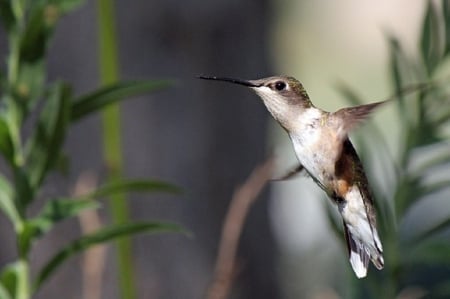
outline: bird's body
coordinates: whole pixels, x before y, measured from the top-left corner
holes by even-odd
[[[324,129],[327,125],[326,116],[322,116],[322,120],[317,121],[317,126],[323,126],[317,130],[313,124],[306,130],[300,134],[292,133],[290,135],[297,158],[305,170],[336,204],[343,219],[345,233],[349,250],[350,260],[357,276],[362,277],[366,276],[368,263],[371,258],[378,269],[383,268],[382,246],[376,228],[375,212],[373,206],[372,198],[368,186],[368,182],[361,163],[349,139],[345,139],[340,153],[336,152],[337,147],[333,140],[334,136],[333,129]]]
[[[349,251],[349,259],[356,276],[360,278],[366,276],[369,261],[371,260],[377,269],[382,269],[384,264],[382,253],[382,246],[376,228],[376,215],[366,176],[361,162],[348,137],[348,132],[367,117],[373,109],[383,102],[340,109],[333,113],[327,112],[315,107],[311,102],[305,90],[299,81],[291,77],[282,76],[246,81],[225,78],[203,77],[205,79],[222,80],[245,85],[253,89],[262,99],[267,108],[272,115],[287,132],[291,140],[300,165],[296,169],[296,171],[306,171],[313,180],[321,187],[337,206],[343,219],[345,235]]]
[[[362,277],[366,276],[368,263],[371,258],[378,270],[383,268],[382,246],[376,228],[375,213],[371,196],[368,186],[368,182],[361,163],[349,139],[339,140],[337,134],[339,121],[333,121],[334,115],[316,108],[310,108],[305,112],[300,114],[289,132],[297,158],[306,171],[337,205],[343,219],[345,233],[349,250],[350,260],[357,276]]]

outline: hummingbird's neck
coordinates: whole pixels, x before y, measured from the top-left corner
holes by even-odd
[[[319,110],[313,106],[311,102],[302,103],[288,104],[283,101],[279,101],[272,99],[266,99],[262,96],[263,101],[267,109],[276,121],[289,133],[293,131],[298,125],[300,123],[304,121],[304,116],[309,116],[313,110]]]

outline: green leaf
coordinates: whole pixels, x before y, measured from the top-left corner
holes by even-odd
[[[393,208],[394,204],[386,198],[377,197],[379,198],[375,198],[375,204],[377,208],[378,214],[380,219],[381,218],[378,222],[381,231],[384,232],[391,230],[396,230],[397,228],[397,222],[394,207]]]
[[[442,57],[442,47],[440,43],[440,29],[438,11],[433,1],[428,1],[428,4],[424,22],[422,28],[422,32],[420,45],[421,49],[422,57],[427,71],[430,75],[433,72]]]
[[[105,185],[101,186],[96,190],[86,195],[82,196],[84,198],[95,198],[108,197],[119,193],[134,192],[163,192],[175,194],[179,194],[181,191],[179,188],[171,184],[165,182],[152,180],[122,180],[114,182],[106,183]]]
[[[77,215],[81,212],[88,209],[95,209],[99,207],[99,203],[95,201],[87,199],[55,199],[47,202],[38,216],[28,221],[35,229],[37,229],[36,233],[40,235],[48,231],[56,223],[66,219]]]
[[[49,15],[47,10],[45,6],[41,5],[36,5],[30,12],[29,20],[26,24],[25,30],[21,39],[20,48],[20,55],[22,62],[28,63],[32,63],[42,59],[45,55],[48,44],[48,40],[53,28],[53,24],[49,23],[48,20]]]
[[[424,189],[423,192],[424,195],[430,195],[433,193],[439,192],[445,189],[450,187],[450,180],[443,180],[441,181],[425,184],[423,188]]]
[[[83,96],[74,101],[71,112],[71,120],[76,121],[111,104],[122,100],[129,97],[139,95],[145,93],[162,89],[168,87],[171,83],[168,81],[164,81],[161,80],[157,81],[136,81],[122,82],[103,87],[93,92]]]
[[[54,255],[38,274],[34,284],[36,290],[53,274],[55,270],[65,262],[68,258],[93,246],[96,245],[114,240],[127,236],[140,233],[152,233],[175,232],[184,232],[184,229],[175,224],[155,222],[138,222],[136,223],[131,223],[112,225],[96,232],[82,237],[74,241]]]
[[[26,265],[21,261],[16,261],[4,267],[0,275],[0,282],[4,289],[10,296],[10,298],[18,298],[18,294],[27,286],[22,285],[27,282],[23,279],[24,274],[27,273]]]
[[[60,12],[64,14],[69,12],[79,7],[85,3],[87,1],[83,0],[48,0],[49,4],[57,6],[59,8]]]
[[[406,175],[400,177],[396,187],[396,191],[394,199],[395,209],[397,216],[401,216],[405,214],[405,213],[412,203],[419,199],[423,194],[423,188],[422,184],[421,177],[418,177],[404,174]]]
[[[79,7],[85,3],[87,1],[83,0],[34,0],[28,5],[32,7],[39,6],[46,7],[50,7],[50,9],[56,9],[54,13],[58,16],[69,12]]]
[[[402,259],[402,263],[406,265],[417,264],[428,265],[441,265],[450,264],[450,243],[446,240],[433,240],[423,243],[419,243],[418,246],[408,246],[408,250],[404,250],[405,254],[400,256]]]
[[[28,253],[32,243],[35,239],[40,237],[51,229],[55,224],[68,218],[76,216],[81,212],[88,209],[94,209],[99,207],[99,203],[95,201],[86,199],[81,200],[79,199],[58,199],[47,201],[40,214],[37,216],[25,222],[25,226],[18,237],[19,248],[20,252]]]
[[[445,54],[448,54],[450,51],[450,3],[448,0],[444,0],[443,3],[443,11],[445,26]]]
[[[402,73],[402,69],[406,59],[402,49],[398,40],[394,37],[389,37],[390,65],[390,71],[394,89],[398,95],[398,105],[399,111],[407,111],[405,101],[404,95],[400,92],[402,88],[403,84]],[[402,120],[402,124],[407,125],[409,122],[407,113],[399,113],[400,120]]]
[[[430,118],[423,118],[419,123],[412,126],[407,135],[407,142],[408,140],[407,147],[410,149],[417,148],[434,144],[438,143],[443,141],[443,138],[439,134],[438,129],[435,125]]]
[[[69,87],[66,84],[58,83],[50,90],[49,95],[39,119],[36,131],[35,131],[30,144],[28,144],[27,167],[31,186],[35,188],[40,185],[48,170],[51,169],[58,160],[60,156],[60,152],[65,136],[69,118],[70,108],[70,102],[71,92]]]
[[[9,294],[13,295],[15,298],[16,289],[18,281],[18,276],[17,274],[18,268],[16,263],[12,263],[14,264],[10,264],[3,268],[3,271],[1,272],[0,279],[1,283]]]
[[[3,115],[0,115],[0,151],[3,155],[6,160],[11,165],[15,164],[14,163],[14,148],[10,133],[8,124],[6,120],[4,119]]]
[[[47,48],[55,26],[61,16],[79,6],[85,2],[84,0],[32,0],[28,8],[28,16],[25,29],[21,39],[20,50],[21,63],[32,64],[43,59],[45,56]]]
[[[433,226],[431,228],[424,230],[426,231],[421,232],[412,238],[411,243],[412,244],[423,242],[424,240],[429,239],[435,236],[436,234],[441,233],[446,230],[450,228],[450,217],[448,218],[443,220],[437,223]]]
[[[436,117],[435,121],[434,121],[437,126],[441,126],[445,124],[446,122],[450,120],[450,111],[444,111],[437,117]]]
[[[27,20],[25,23],[25,28],[20,45],[20,51],[21,63],[33,63],[44,58],[48,47],[49,42],[55,26],[60,17],[64,14],[76,8],[85,2],[84,0],[32,0],[34,1],[29,1],[27,9]],[[10,1],[0,0],[0,8],[5,10],[4,16],[6,21],[4,23],[10,27],[13,20],[11,10],[6,3]],[[6,4],[2,5],[4,1]]]
[[[442,166],[448,163],[450,163],[450,151],[447,151],[441,154],[435,155],[434,155],[430,158],[418,166],[414,171],[415,172],[417,176],[422,174],[428,171],[430,171],[431,168],[436,167]]]
[[[22,101],[28,110],[27,112],[33,109],[39,99],[41,99],[44,93],[44,88],[46,76],[45,71],[45,64],[43,58],[32,63],[21,63],[20,70],[18,76],[18,82],[15,88],[14,92],[18,100]]]
[[[8,218],[16,229],[20,226],[21,220],[18,212],[16,207],[14,203],[13,191],[9,182],[2,176],[0,176],[0,208],[2,211]]]
[[[33,199],[35,195],[35,191],[30,184],[29,179],[25,172],[25,168],[13,168],[15,194],[14,201],[19,215],[25,215],[26,208],[28,203]]]

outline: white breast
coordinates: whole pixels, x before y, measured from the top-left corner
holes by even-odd
[[[321,126],[320,121],[322,116],[322,112],[316,108],[310,108],[300,115],[298,117],[293,126],[291,133],[291,137],[294,143],[294,141],[299,144],[297,145],[303,147],[308,147],[312,146],[317,143],[320,136],[320,132],[319,127]]]
[[[290,137],[292,141],[296,155],[299,161],[305,168],[310,175],[323,187],[324,182],[327,171],[326,167],[330,164],[334,166],[334,162],[330,161],[330,157],[327,155],[327,151],[323,150],[327,142],[323,137],[324,136],[323,131],[324,129],[321,122],[323,112],[315,108],[310,108],[305,113],[301,114],[295,124],[295,128],[290,133]]]

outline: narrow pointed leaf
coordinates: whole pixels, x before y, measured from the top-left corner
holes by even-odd
[[[52,15],[48,13],[46,6],[42,4],[38,4],[29,10],[29,15],[20,45],[20,56],[23,63],[34,63],[44,58],[47,48],[50,36],[53,30],[54,22],[49,22],[48,18]]]
[[[423,186],[422,184],[421,177],[418,177],[405,175],[401,177],[397,184],[395,197],[394,198],[395,209],[397,216],[401,216],[405,214],[409,207],[409,205],[419,199],[422,195]]]
[[[63,143],[69,119],[71,90],[67,85],[60,83],[54,86],[50,91],[44,107],[39,119],[37,127],[30,144],[28,144],[27,167],[31,186],[34,188],[40,184],[47,173],[55,164],[58,160]]]
[[[441,181],[435,182],[426,184],[423,188],[424,189],[423,192],[424,195],[430,195],[433,193],[439,192],[445,189],[450,187],[450,180],[443,180]]]
[[[419,166],[418,165],[417,170],[413,171],[418,175],[422,174],[430,170],[431,168],[441,166],[450,163],[450,151],[441,154],[432,156],[432,157]]]
[[[436,240],[427,242],[421,243],[416,247],[410,248],[406,250],[407,254],[401,256],[403,260],[402,262],[407,265],[416,264],[420,264],[429,266],[432,265],[441,265],[450,264],[450,243],[443,240]]]
[[[14,203],[13,195],[13,191],[9,182],[2,176],[0,176],[0,209],[8,218],[16,229],[20,222],[20,217],[16,207]]]
[[[45,205],[40,214],[36,217],[30,220],[28,224],[34,229],[34,235],[39,236],[44,233],[51,229],[55,224],[66,219],[73,217],[77,215],[81,212],[90,209],[94,209],[99,207],[99,203],[95,201],[88,199],[57,199],[53,200],[47,201]]]
[[[76,99],[72,105],[71,112],[71,120],[76,121],[90,114],[98,111],[111,104],[125,99],[134,96],[140,95],[145,93],[159,90],[168,87],[171,83],[168,81],[159,80],[157,81],[136,81],[122,82],[103,87],[93,92]]]
[[[165,182],[152,180],[122,180],[114,182],[107,183],[91,193],[82,197],[87,198],[97,198],[106,197],[110,196],[114,194],[132,192],[162,192],[175,194],[179,194],[181,191],[179,188],[171,184]]]
[[[443,125],[448,121],[450,120],[450,111],[444,111],[441,115],[436,118],[434,122],[435,122],[436,125]]]
[[[27,205],[31,202],[34,197],[35,193],[35,189],[31,186],[29,178],[25,168],[14,168],[13,171],[14,191],[15,189],[14,199],[15,205],[17,209],[19,215],[25,215]]]
[[[431,238],[437,234],[442,232],[448,229],[450,229],[450,217],[448,218],[443,220],[436,224],[430,228],[420,233],[411,239],[411,244],[414,244],[422,242],[427,239]]]
[[[425,118],[410,131],[408,137],[409,142],[408,146],[411,148],[417,148],[437,144],[444,141],[443,137],[439,133],[437,129],[430,119]]]
[[[55,254],[53,258],[44,266],[37,276],[35,283],[35,289],[37,290],[62,264],[64,262],[70,257],[95,245],[107,242],[135,234],[142,233],[153,233],[176,232],[184,232],[184,230],[179,226],[175,224],[155,222],[139,222],[137,223],[117,224],[101,229],[94,233],[84,236],[79,239],[72,242],[62,250]]]
[[[51,0],[52,4],[57,6],[61,13],[67,13],[79,7],[85,3],[87,1],[83,0]]]
[[[445,26],[445,54],[448,54],[450,51],[450,1],[446,0],[444,0],[443,3],[443,10]]]
[[[32,64],[37,61],[41,60],[45,57],[47,48],[54,29],[61,16],[66,13],[67,13],[83,4],[86,0],[62,0],[40,1],[32,0],[34,1],[29,1],[27,9],[28,16],[20,47],[20,56],[23,62]]]
[[[440,43],[441,40],[440,35],[440,31],[438,11],[433,1],[428,1],[428,4],[424,22],[422,26],[421,47],[422,58],[423,58],[426,68],[429,74],[433,72],[441,57],[442,53],[440,52],[442,51]]]
[[[46,78],[45,73],[45,58],[40,58],[42,59],[37,60],[32,63],[25,63],[21,64],[20,71],[18,75],[18,81],[20,85],[16,92],[17,95],[27,112],[31,111],[36,108],[36,106],[39,100],[42,99],[45,93],[45,82]]]
[[[74,216],[87,209],[93,209],[99,207],[99,203],[95,201],[87,199],[60,199],[48,201],[39,215],[25,222],[24,227],[21,231],[18,237],[18,243],[19,251],[25,253],[29,252],[32,244],[35,239],[40,237],[51,229],[57,223],[66,219]]]
[[[407,63],[406,55],[403,51],[399,42],[395,37],[389,37],[389,52],[390,59],[389,63],[390,67],[391,80],[393,84],[394,91],[398,94],[398,110],[404,112],[408,111],[407,107],[403,93],[400,92],[405,81],[402,75],[403,69]],[[402,122],[402,124],[406,126],[409,125],[408,113],[399,113],[399,117]]]
[[[13,164],[14,157],[13,146],[13,145],[8,125],[5,119],[1,115],[0,120],[0,151],[8,163]]]

